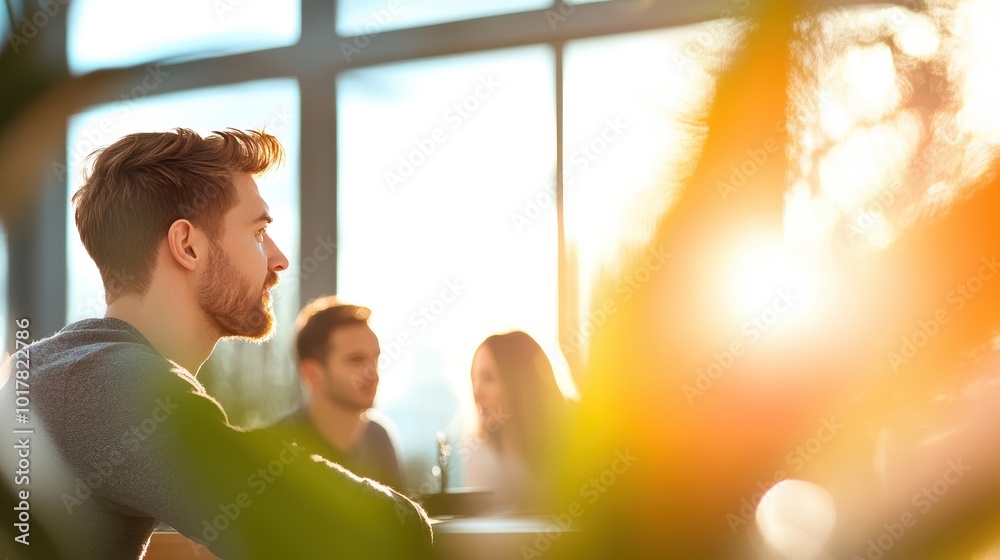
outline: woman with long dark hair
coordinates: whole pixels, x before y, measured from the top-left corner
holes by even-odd
[[[537,342],[524,331],[489,336],[479,347],[474,356],[471,371],[473,392],[478,412],[477,436],[461,449],[468,486],[493,489],[499,509],[512,511],[536,510],[543,507],[551,485],[547,483],[551,472],[553,452],[567,423],[567,403],[556,382],[552,365]]]

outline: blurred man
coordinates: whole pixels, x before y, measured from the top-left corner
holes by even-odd
[[[392,443],[385,428],[370,417],[368,411],[373,405],[379,380],[377,363],[380,353],[379,341],[366,322],[371,311],[363,307],[341,304],[335,297],[329,296],[312,301],[301,311],[296,323],[296,347],[298,371],[309,395],[304,407],[279,422],[273,429],[316,453],[341,465],[360,476],[371,478],[401,491],[405,490]]]
[[[275,328],[269,291],[289,262],[268,235],[269,211],[252,177],[281,161],[283,149],[272,135],[228,130],[204,138],[188,129],[174,132],[130,134],[100,152],[85,184],[73,197],[81,240],[102,274],[108,306],[105,318],[81,320],[30,347],[31,420],[41,421],[23,441],[34,461],[29,499],[31,524],[55,535],[61,558],[142,558],[154,527],[161,521],[225,558],[393,558],[426,557],[430,551],[430,528],[423,511],[400,494],[349,473],[265,432],[245,432],[230,425],[222,408],[194,376],[222,337],[265,341]],[[15,465],[5,461],[3,479],[12,479]]]

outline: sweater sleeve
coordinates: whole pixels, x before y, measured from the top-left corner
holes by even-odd
[[[223,558],[430,558],[432,533],[424,511],[401,494],[370,480],[360,478],[268,431],[242,431],[230,425],[221,407],[189,373],[154,354],[130,351],[111,357],[110,365],[73,376],[66,386],[65,432],[75,471],[102,475],[114,481],[95,490],[95,496],[124,511],[156,517]]]

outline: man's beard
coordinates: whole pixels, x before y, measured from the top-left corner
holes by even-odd
[[[269,340],[274,331],[275,321],[272,307],[264,299],[265,290],[274,287],[279,279],[275,272],[269,271],[264,285],[257,291],[234,267],[223,249],[213,243],[209,253],[209,264],[198,289],[197,297],[199,305],[222,336],[226,338],[239,338],[263,342]]]

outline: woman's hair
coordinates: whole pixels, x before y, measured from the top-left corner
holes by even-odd
[[[537,473],[543,467],[555,437],[565,427],[567,414],[567,403],[556,382],[552,366],[542,349],[532,337],[520,330],[488,337],[479,348],[488,348],[494,359],[500,383],[506,395],[509,408],[501,411],[500,418],[490,419],[479,418],[479,435],[498,450],[501,444],[501,434],[507,434],[507,441],[517,449],[508,450],[520,453],[531,470]]]

